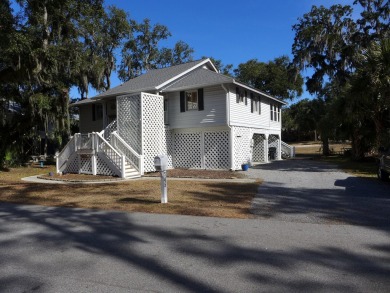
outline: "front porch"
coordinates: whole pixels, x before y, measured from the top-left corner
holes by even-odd
[[[165,138],[163,98],[162,96],[142,92],[121,96],[116,98],[116,116],[119,119],[113,121],[109,124],[100,132],[92,132],[84,134],[76,133],[57,157],[57,172],[61,172],[94,174],[117,176],[124,178],[129,178],[140,177],[146,172],[154,171],[153,159],[156,154],[164,153],[164,136]]]

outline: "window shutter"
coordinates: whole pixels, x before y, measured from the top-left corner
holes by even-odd
[[[182,91],[180,93],[180,112],[185,112],[185,93],[186,92]]]
[[[273,120],[273,106],[271,103],[270,108],[270,118],[272,122]]]
[[[247,105],[247,92],[245,89],[244,93],[245,97],[245,105]]]
[[[94,104],[92,104],[92,121],[96,121],[96,105]]]
[[[203,88],[199,88],[201,89],[198,89],[198,110],[200,111],[204,110],[204,101]]]
[[[261,100],[260,95],[258,98],[257,96],[258,102],[258,108],[259,106],[258,110],[260,116],[261,114]]]
[[[253,113],[254,109],[254,100],[253,93],[251,93],[250,97],[251,95],[251,113]]]
[[[240,99],[239,87],[236,87],[236,102],[239,103]]]

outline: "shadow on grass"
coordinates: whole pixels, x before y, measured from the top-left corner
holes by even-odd
[[[152,204],[156,204],[160,203],[160,201],[153,199],[143,199],[127,197],[128,198],[122,198],[117,200],[116,202],[121,203],[126,203],[145,204],[149,205]]]

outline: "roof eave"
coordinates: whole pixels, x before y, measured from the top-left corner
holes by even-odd
[[[167,88],[160,91],[161,92],[166,93],[178,91],[195,88],[199,88],[209,86],[213,86],[225,84],[230,82],[219,83],[221,82],[218,83],[206,83],[193,85],[192,87],[186,86],[171,88],[173,89]]]
[[[268,94],[256,89],[249,86],[243,83],[239,82],[235,80],[233,80],[233,84],[238,85],[247,89],[253,91],[266,97],[270,99],[278,102],[284,105],[287,105],[287,103],[283,101],[271,96]]]

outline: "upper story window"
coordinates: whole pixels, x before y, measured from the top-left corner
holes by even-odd
[[[255,97],[253,93],[251,93],[251,113],[256,113],[261,114],[261,104],[260,97],[256,96]]]
[[[275,121],[280,122],[281,109],[280,106],[277,106],[273,104],[271,104],[270,107],[270,117],[271,121]]]
[[[203,88],[201,88],[197,90],[183,91],[180,92],[180,112],[183,112],[195,110],[201,111],[204,110]]]
[[[244,103],[244,101],[246,106],[247,104],[247,91],[245,90],[243,90],[238,87],[236,87],[236,99],[237,103],[242,103],[240,102]]]
[[[185,92],[186,102],[186,111],[194,110],[198,110],[198,92],[196,91],[187,91]]]
[[[92,121],[101,120],[102,120],[103,116],[103,105],[101,104],[92,104]]]

